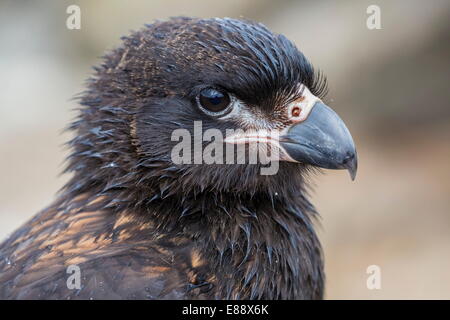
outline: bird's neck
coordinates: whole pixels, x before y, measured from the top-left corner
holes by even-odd
[[[324,278],[321,247],[313,227],[312,216],[314,210],[307,200],[301,196],[295,201],[277,196],[255,195],[247,199],[228,197],[222,202],[211,201],[218,195],[211,195],[207,198],[212,200],[203,203],[203,215],[196,219],[192,217],[184,222],[184,231],[195,238],[202,256],[210,264],[214,274],[217,297],[236,299],[322,299]]]
[[[96,207],[90,209],[113,211],[117,213],[129,212],[140,217],[136,221],[150,220],[155,227],[155,232],[177,236],[183,235],[192,240],[197,253],[208,265],[206,278],[211,280],[215,287],[214,292],[217,298],[242,299],[322,299],[324,278],[321,246],[314,230],[313,221],[316,214],[300,187],[296,193],[288,192],[271,194],[262,192],[253,194],[205,192],[190,194],[163,196],[162,192],[152,196],[152,190],[138,190],[131,194],[125,188],[106,191],[111,193],[99,200],[97,195],[106,193],[96,190],[92,196],[85,196],[83,201],[74,202],[76,193],[66,194],[65,200],[70,199],[70,206],[85,207],[90,202]],[[106,190],[102,185],[100,190]],[[140,194],[142,198],[135,197]]]

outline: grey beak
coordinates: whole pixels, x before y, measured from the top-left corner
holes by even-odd
[[[282,146],[290,157],[295,161],[327,169],[347,169],[353,181],[355,179],[357,168],[357,155],[354,143],[351,134],[341,119],[331,108],[320,102],[316,102],[309,115],[305,121],[294,125],[288,129],[287,134],[281,137],[280,141]]]

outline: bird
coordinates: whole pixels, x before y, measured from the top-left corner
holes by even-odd
[[[261,23],[243,19],[174,17],[155,21],[121,38],[121,44],[104,55],[78,98],[77,116],[67,128],[74,136],[67,144],[70,150],[64,172],[72,175],[50,205],[6,238],[0,246],[0,299],[197,299],[236,300],[323,299],[325,290],[324,260],[321,245],[315,230],[319,215],[310,200],[310,176],[324,169],[345,169],[354,180],[357,169],[357,154],[352,136],[341,118],[323,102],[328,90],[328,83],[323,73],[313,66],[301,51],[283,35],[274,33]],[[172,152],[180,140],[173,140],[173,131],[182,130],[193,135],[199,122],[203,133],[211,129],[222,134],[225,139],[221,143],[235,147],[242,143],[247,153],[255,144],[268,146],[278,158],[267,163],[203,163],[173,161]],[[275,162],[278,166],[275,174],[262,174],[261,169]]]

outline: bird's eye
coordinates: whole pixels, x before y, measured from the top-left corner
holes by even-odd
[[[198,97],[198,102],[200,106],[206,113],[216,115],[221,115],[226,113],[230,104],[231,100],[229,94],[212,88],[206,88],[201,91]]]

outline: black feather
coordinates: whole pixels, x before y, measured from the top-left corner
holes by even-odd
[[[234,94],[251,107],[273,116],[275,107],[292,98],[299,83],[307,85],[313,93],[320,96],[326,93],[326,81],[321,73],[317,73],[299,50],[283,36],[272,33],[261,24],[233,19],[201,19],[175,18],[165,22],[156,22],[124,38],[122,46],[105,55],[102,65],[97,68],[80,99],[81,106],[78,117],[69,127],[76,137],[67,143],[71,151],[65,171],[73,174],[73,178],[64,186],[54,204],[12,235],[0,248],[0,298],[208,298],[231,299],[322,299],[324,278],[321,248],[313,227],[316,211],[307,199],[305,178],[309,168],[299,164],[281,163],[278,174],[271,176],[259,176],[260,165],[178,165],[171,162],[170,151],[175,143],[170,140],[173,129],[185,128],[191,131],[193,121],[202,120],[205,127],[236,128],[236,124],[221,124],[197,111],[192,101],[199,88],[206,86],[220,87]],[[65,268],[72,260],[81,264],[87,282],[81,290],[72,292],[65,287]],[[97,276],[107,285],[102,288],[92,280]]]

